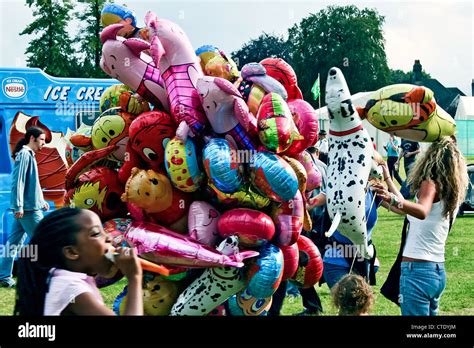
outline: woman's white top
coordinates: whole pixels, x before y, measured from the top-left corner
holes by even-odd
[[[445,245],[449,229],[449,217],[443,217],[443,212],[444,204],[440,201],[433,204],[428,216],[423,220],[418,219],[409,215],[407,217],[410,224],[404,249],[402,256],[436,262],[444,262]]]

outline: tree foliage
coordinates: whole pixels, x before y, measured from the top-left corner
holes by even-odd
[[[46,72],[55,76],[72,76],[77,69],[77,65],[71,40],[68,35],[67,31],[67,27],[70,21],[70,12],[73,6],[71,2],[67,0],[27,0],[26,2],[29,7],[33,9],[33,15],[36,19],[23,30],[19,35],[34,35],[35,37],[30,41],[26,51],[28,66],[41,68]]]
[[[321,87],[321,103],[324,104],[325,83],[329,69],[334,66],[339,67],[344,74],[352,94],[362,91],[369,91],[377,89],[388,84],[390,80],[390,72],[388,66],[384,47],[385,43],[382,27],[385,19],[374,9],[365,8],[361,10],[352,4],[351,6],[331,6],[305,18],[298,24],[289,29],[288,42],[290,47],[291,63],[297,74],[299,85],[303,92],[305,99],[312,102],[310,95],[311,88],[319,72],[320,75]]]
[[[102,9],[106,0],[78,0],[78,2],[84,4],[86,8],[75,12],[75,17],[81,22],[81,29],[77,37],[79,44],[79,52],[83,54],[83,59],[81,63],[81,70],[78,76],[100,78],[107,76],[102,70],[99,65],[101,56],[102,48],[100,40],[100,33],[102,29],[100,19]]]
[[[408,72],[404,72],[404,71],[398,69],[394,70],[390,69],[390,84],[411,83],[415,82],[414,81],[414,72],[412,71]],[[422,73],[422,79],[431,79],[431,75],[427,73],[423,70]]]
[[[283,37],[276,36],[273,34],[264,33],[257,38],[251,40],[243,45],[243,47],[238,50],[231,53],[232,57],[240,69],[247,63],[255,62],[259,62],[263,59],[269,57],[279,57],[288,61],[290,57],[287,44]]]

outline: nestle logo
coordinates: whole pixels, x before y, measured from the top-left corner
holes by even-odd
[[[2,89],[4,94],[9,98],[18,99],[16,98],[21,98],[25,96],[27,91],[27,82],[25,79],[18,77],[13,78],[9,77],[11,78],[5,78],[2,83]]]

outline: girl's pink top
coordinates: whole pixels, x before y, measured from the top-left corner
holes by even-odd
[[[44,315],[60,315],[65,308],[71,303],[73,303],[80,294],[88,292],[92,293],[94,297],[100,304],[104,304],[102,297],[93,277],[89,276],[85,273],[73,272],[62,269],[50,269],[49,291],[46,294],[44,310]]]

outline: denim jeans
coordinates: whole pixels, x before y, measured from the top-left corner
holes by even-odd
[[[328,263],[323,263],[323,273],[326,283],[327,283],[329,288],[331,288],[343,277],[348,274],[349,274],[350,268],[351,267],[346,267],[339,265]]]
[[[439,301],[446,285],[446,276],[444,267],[444,263],[428,262],[401,262],[400,292],[400,304],[402,315],[413,316],[433,316],[437,315],[439,306]]]
[[[0,280],[12,283],[12,277],[13,263],[16,256],[16,253],[21,247],[26,238],[31,238],[36,227],[44,216],[41,210],[35,210],[33,211],[25,211],[22,219],[15,219],[12,225],[12,229],[8,236],[6,245],[3,246],[0,255]],[[10,252],[13,246],[17,246],[15,251],[12,255]]]

